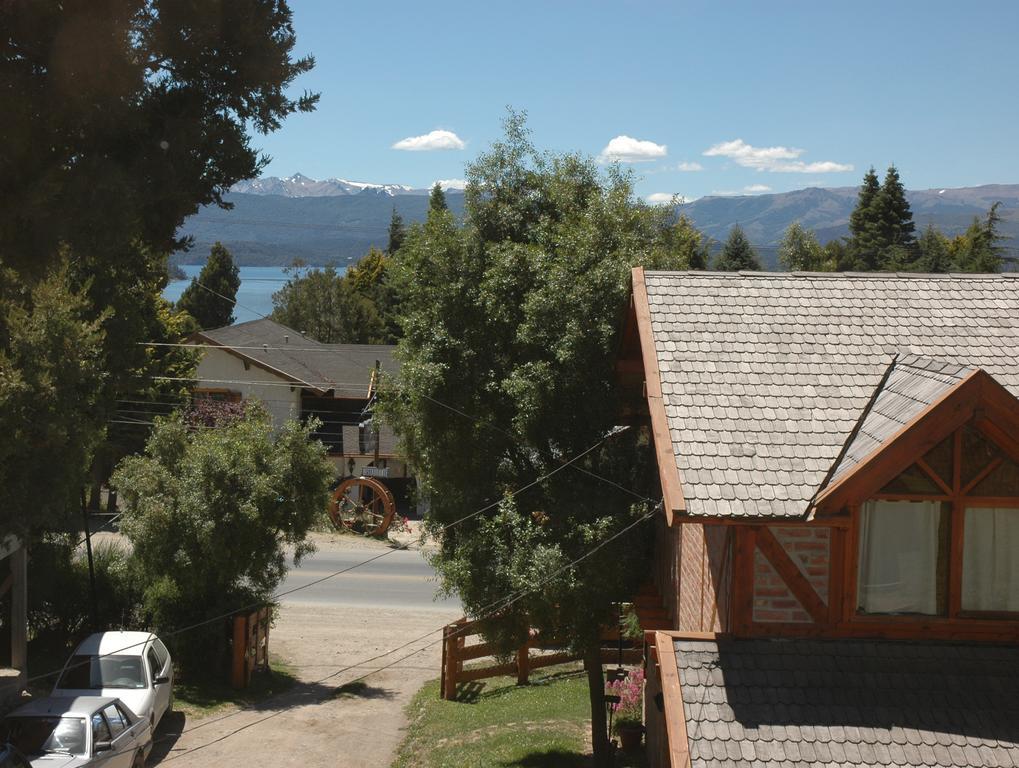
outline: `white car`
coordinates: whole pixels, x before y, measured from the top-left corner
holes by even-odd
[[[154,730],[165,713],[172,710],[172,691],[173,679],[172,660],[164,644],[153,634],[146,632],[109,631],[91,635],[82,642],[68,660],[52,692],[53,696],[69,697],[82,696],[113,696],[119,698],[138,718],[146,719]]]
[[[6,716],[0,726],[0,735],[28,758],[32,768],[82,768],[101,765],[105,768],[143,768],[152,746],[152,728],[147,720],[134,715],[125,704],[115,697],[86,696],[82,697],[50,697],[30,702]]]

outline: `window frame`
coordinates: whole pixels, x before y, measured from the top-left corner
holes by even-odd
[[[931,625],[955,622],[969,623],[983,621],[1019,621],[1019,611],[962,610],[962,583],[965,519],[966,510],[976,508],[1019,507],[1019,490],[1015,496],[976,496],[970,494],[1005,458],[1019,465],[1019,457],[971,421],[956,427],[949,435],[935,443],[901,470],[900,474],[915,466],[928,476],[943,493],[883,493],[879,490],[868,495],[865,500],[850,507],[852,535],[847,558],[852,565],[852,577],[847,584],[846,619],[853,623],[876,623],[902,625],[921,623]],[[860,613],[859,608],[859,585],[860,531],[863,505],[869,500],[942,502],[948,506],[949,544],[947,578],[947,610],[943,616]],[[966,482],[962,480],[963,436],[966,429],[974,431],[996,451],[989,461]],[[923,458],[948,438],[952,441],[952,477],[949,481],[939,475]]]

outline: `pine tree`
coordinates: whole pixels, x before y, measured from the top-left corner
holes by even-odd
[[[212,247],[207,261],[197,278],[193,278],[190,285],[185,289],[177,303],[175,308],[188,312],[197,322],[200,328],[204,330],[230,325],[234,322],[233,309],[236,302],[236,294],[240,284],[239,270],[229,250],[217,241]]]
[[[731,229],[727,240],[720,255],[715,264],[715,269],[721,271],[760,271],[762,268],[757,255],[740,226],[736,224]]]
[[[878,244],[874,210],[875,202],[881,190],[875,170],[872,166],[865,175],[858,194],[857,204],[850,217],[849,225],[850,235],[847,245],[853,259],[855,267],[865,270],[874,270],[878,261]]]
[[[876,223],[881,250],[897,246],[911,251],[915,245],[915,226],[908,201],[896,167],[892,165],[887,170],[880,192],[876,197],[873,206],[876,216]]]
[[[448,210],[448,207],[445,195],[440,183],[436,182],[431,190],[429,198],[429,212],[438,211],[443,211]]]
[[[391,256],[398,251],[406,236],[406,232],[402,218],[394,205],[392,211],[391,221],[389,226],[388,239],[388,244],[386,253]]]

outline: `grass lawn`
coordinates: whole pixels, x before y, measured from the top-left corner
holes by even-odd
[[[427,683],[416,695],[408,707],[408,730],[393,768],[502,768],[586,768],[590,763],[589,708],[586,678],[582,670],[575,667],[559,667],[534,673],[529,686],[517,687],[514,678],[506,677],[480,681],[456,702],[440,700],[438,680]],[[616,764],[619,768],[646,765],[641,758],[618,753]]]
[[[287,664],[270,654],[270,670],[266,673],[257,673],[253,675],[249,687],[243,690],[235,690],[227,683],[218,681],[214,682],[182,682],[174,684],[174,709],[194,718],[203,717],[231,705],[243,706],[257,702],[287,690],[296,683],[296,677]]]

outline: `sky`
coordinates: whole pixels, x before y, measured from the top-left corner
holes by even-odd
[[[290,117],[277,133],[253,140],[272,159],[264,175],[288,176],[298,171],[310,177],[427,186],[438,180],[462,181],[465,165],[500,137],[507,106],[526,111],[534,142],[542,150],[585,153],[603,163],[618,161],[635,172],[637,194],[654,201],[720,194],[747,194],[857,185],[868,167],[897,166],[908,189],[921,189],[1019,182],[1019,44],[1019,2],[905,0],[693,2],[643,2],[579,0],[438,2],[291,0],[299,55],[313,53],[317,67],[297,81],[294,88],[322,94],[317,111]]]

